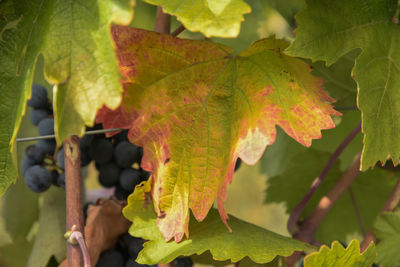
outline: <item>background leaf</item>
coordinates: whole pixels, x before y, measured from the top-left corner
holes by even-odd
[[[276,125],[280,126],[293,138],[305,146],[311,145],[311,139],[320,138],[320,130],[335,127],[330,114],[338,114],[329,104],[332,100],[320,87],[321,81],[310,74],[309,66],[299,60],[285,56],[280,52],[287,46],[286,42],[273,39],[260,40],[236,57],[232,57],[231,51],[228,47],[211,43],[180,39],[128,27],[113,27],[113,33],[116,39],[120,68],[126,78],[124,100],[119,109],[113,111],[105,109],[99,112],[98,122],[102,122],[105,128],[131,128],[129,135],[131,141],[145,148],[141,167],[153,173],[155,207],[159,216],[158,225],[166,240],[173,238],[177,241],[181,240],[184,234],[188,235],[189,207],[197,220],[202,221],[218,195],[218,209],[224,221],[227,217],[223,204],[225,200],[227,184],[232,180],[233,169],[238,156],[249,164],[255,164],[264,152],[265,147],[275,141]],[[154,100],[154,95],[160,96]]]
[[[400,245],[400,211],[395,212],[387,212],[378,217],[374,226],[374,232],[376,236],[379,241],[377,247],[377,256],[376,261],[380,266],[385,267],[397,267],[400,261],[400,256],[397,249]]]
[[[351,190],[342,195],[341,197],[320,225],[316,233],[316,239],[323,243],[329,243],[335,240],[340,240],[345,242],[353,237],[362,236],[362,230],[354,209],[350,194],[352,193],[355,200],[366,231],[371,228],[374,221],[384,204],[385,200],[390,194],[395,183],[395,174],[378,168],[371,171],[365,172],[358,176],[352,185]],[[290,167],[285,172],[278,176],[273,177],[268,180],[268,186],[266,194],[266,202],[284,202],[287,207],[287,212],[290,213],[308,190],[312,182],[319,174],[330,157],[329,153],[309,149],[306,151],[298,154],[291,160]],[[311,199],[309,203],[304,210],[301,216],[303,218],[312,212],[323,195],[327,193],[339,179],[343,172],[339,170],[339,162],[334,167]]]
[[[53,187],[41,195],[43,201],[39,218],[39,225],[32,251],[28,260],[27,267],[45,267],[53,255],[60,263],[66,256],[66,242],[64,238],[64,234],[66,230],[65,221],[66,223],[65,214],[65,194],[63,189]]]
[[[319,252],[316,252],[306,256],[304,262],[305,267],[337,267],[341,266],[352,267],[370,267],[373,263],[376,256],[376,252],[375,247],[373,243],[362,253],[360,255],[360,248],[358,240],[353,240],[346,249],[337,241],[332,242],[331,249],[324,245],[320,248]]]
[[[325,1],[311,0],[307,2],[307,8],[296,16],[299,26],[296,32],[296,39],[287,51],[290,55],[326,61],[329,66],[345,54],[357,48],[363,49],[361,55],[357,58],[353,73],[359,87],[358,102],[360,109],[363,113],[362,120],[362,127],[364,135],[364,145],[361,162],[362,171],[374,166],[377,161],[385,162],[390,156],[395,164],[400,159],[400,142],[398,138],[400,131],[400,123],[396,116],[400,111],[400,102],[398,91],[400,84],[399,76],[400,68],[396,65],[400,58],[400,25],[393,23],[391,19],[395,12],[398,3],[394,0],[372,1],[357,0],[353,1]],[[324,23],[315,23],[319,21],[324,21]],[[354,12],[358,10],[363,12]]]
[[[207,37],[215,36],[222,37],[236,37],[239,33],[240,29],[240,25],[243,20],[243,14],[251,12],[249,5],[244,0],[228,0],[224,1],[212,0],[208,1],[184,0],[144,0],[148,3],[155,5],[161,6],[166,13],[177,16],[177,18],[189,31],[199,31]]]

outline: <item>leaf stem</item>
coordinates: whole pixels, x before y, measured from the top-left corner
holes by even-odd
[[[89,252],[87,247],[82,233],[78,231],[72,231],[70,238],[73,242],[76,241],[78,242],[79,246],[83,256],[84,266],[85,267],[91,267],[90,261],[90,257]]]
[[[350,185],[349,189],[348,189],[352,204],[354,208],[357,219],[360,225],[360,228],[363,236],[367,235],[366,234],[366,232],[364,224],[362,219],[361,214],[358,207],[357,202],[356,200],[352,189]]]
[[[361,123],[359,123],[348,135],[337,148],[332,155],[319,175],[312,183],[310,187],[308,192],[304,195],[303,199],[299,202],[290,215],[289,220],[288,218],[287,228],[290,233],[293,234],[297,231],[297,223],[299,219],[300,215],[307,204],[317,189],[323,181],[339,157],[345,149],[361,130]]]
[[[381,214],[385,212],[391,211],[395,210],[398,205],[399,205],[400,199],[400,177],[399,177],[392,191],[384,205],[380,213]],[[375,237],[372,228],[365,237],[360,246],[361,253],[362,252],[368,247],[371,242],[375,242]]]
[[[294,234],[294,238],[304,242],[311,243],[314,239],[314,237],[316,230],[330,210],[338,200],[341,196],[350,186],[354,181],[357,176],[361,173],[360,168],[360,159],[361,153],[358,153],[355,157],[352,163],[346,171],[339,180],[327,194],[321,198],[317,206],[313,211],[302,223],[298,232]],[[299,252],[295,252],[290,256],[286,258],[287,266],[293,266],[297,262],[300,257],[301,253]]]
[[[177,36],[185,30],[185,27],[182,25],[181,25],[171,33],[171,37],[172,36],[176,37]]]
[[[160,33],[169,34],[170,32],[170,15],[167,14],[163,12],[162,7],[158,6],[157,9],[156,20],[155,24],[154,31]]]
[[[84,220],[82,208],[82,182],[80,170],[81,170],[80,158],[79,139],[77,136],[73,136],[64,141],[65,164],[66,186],[66,226],[67,230],[73,229],[73,231],[77,231],[83,233],[84,229]],[[83,260],[80,247],[67,243],[67,251],[68,267],[79,267],[83,266]]]

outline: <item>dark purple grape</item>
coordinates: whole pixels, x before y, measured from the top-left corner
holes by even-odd
[[[34,145],[29,145],[25,150],[25,157],[36,164],[40,164],[43,160],[44,158],[44,154],[43,152],[38,146]]]
[[[119,239],[119,243],[121,247],[127,251],[130,257],[136,258],[139,253],[143,248],[143,241],[141,238],[137,238],[132,236],[128,233],[124,233],[126,234],[121,235]]]
[[[57,185],[62,188],[65,189],[65,172],[64,172],[60,174],[57,179]]]
[[[47,110],[45,109],[33,109],[30,114],[30,121],[37,127],[40,122],[40,121],[48,117],[49,115]]]
[[[126,200],[128,197],[132,192],[133,191],[127,191],[122,188],[118,183],[115,187],[114,196],[119,200]]]
[[[58,181],[59,173],[56,171],[52,171],[51,174],[52,184],[56,186],[58,186]]]
[[[60,168],[64,170],[65,168],[65,157],[63,148],[62,148],[58,151],[57,156],[57,163],[60,167]]]
[[[123,170],[122,171],[119,178],[119,182],[122,188],[127,191],[132,192],[134,191],[136,185],[140,183],[141,181],[141,174],[142,174],[140,170],[138,170],[130,168],[127,168]]]
[[[103,252],[102,252],[98,261],[96,265],[96,267],[123,267],[125,262],[122,253],[116,250],[107,250]]]
[[[91,161],[92,160],[87,150],[83,150],[79,151],[81,152],[81,166],[84,167],[88,165]]]
[[[108,162],[112,159],[113,153],[114,148],[111,142],[103,138],[99,139],[95,138],[97,139],[94,139],[90,147],[89,148],[89,154],[92,159],[96,161],[96,163],[100,164],[104,164]]]
[[[237,158],[237,162],[236,160],[234,171],[236,171],[240,168],[242,161],[240,158]]]
[[[81,150],[85,148],[88,148],[91,144],[94,138],[94,135],[85,135],[81,138],[80,138],[79,142],[80,144],[80,148]]]
[[[52,181],[51,175],[49,171],[45,168],[39,165],[35,165],[27,169],[24,175],[25,184],[26,184],[28,188],[34,192],[39,193],[46,191],[51,185]]]
[[[38,132],[40,136],[51,135],[55,134],[54,133],[54,119],[50,118],[46,118],[42,120],[41,120],[39,124],[38,125]]]
[[[175,266],[176,267],[191,267],[193,266],[193,262],[190,257],[179,257],[174,260]]]
[[[24,174],[28,168],[32,167],[32,166],[36,165],[35,161],[27,157],[26,158],[25,156],[21,162],[21,173]]]
[[[138,147],[134,145],[127,141],[121,141],[116,147],[114,153],[115,160],[120,167],[125,168],[131,167],[132,164],[140,161],[139,152],[139,151]]]
[[[45,109],[48,105],[47,92],[46,88],[41,85],[37,84],[33,84],[32,86],[31,97],[27,102],[28,105],[32,107],[37,109],[41,108]]]
[[[147,181],[151,175],[151,172],[146,171],[142,169],[141,172],[141,180],[143,181]]]
[[[56,147],[56,143],[55,139],[47,139],[43,140],[39,140],[36,145],[38,147],[46,154],[51,155],[53,155]]]
[[[117,142],[128,141],[128,130],[124,130],[114,136],[113,137]]]
[[[105,187],[112,187],[118,184],[119,181],[120,169],[114,162],[110,162],[100,166],[99,169],[99,178],[98,178],[101,185]]]

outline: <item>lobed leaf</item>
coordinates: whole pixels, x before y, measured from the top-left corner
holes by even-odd
[[[243,14],[252,12],[249,6],[244,0],[223,0],[225,1],[215,0],[200,1],[194,0],[145,0],[145,2],[155,5],[161,6],[166,13],[177,16],[177,18],[189,31],[199,31],[207,37],[215,36],[220,37],[236,37],[240,31],[240,25],[243,20]]]
[[[377,256],[376,261],[380,266],[387,267],[397,267],[400,261],[400,256],[397,249],[400,245],[400,211],[395,212],[387,212],[379,216],[374,226],[374,232],[379,242],[376,247],[377,251]]]
[[[370,267],[373,263],[376,256],[376,251],[375,246],[372,242],[369,246],[363,253],[360,253],[360,248],[358,240],[352,240],[348,247],[344,248],[339,242],[335,241],[332,244],[330,248],[324,245],[320,248],[319,252],[315,252],[306,256],[304,260],[304,267],[340,267],[344,266],[349,267]]]
[[[393,0],[376,1],[372,0],[365,1],[361,0],[350,1],[308,0],[306,9],[297,16],[298,26],[296,39],[287,51],[291,55],[326,61],[329,66],[345,54],[357,48],[361,48],[362,52],[357,59],[353,72],[358,85],[358,105],[362,113],[362,127],[364,135],[364,145],[361,162],[361,170],[374,166],[377,161],[385,162],[388,158],[392,158],[393,162],[397,163],[400,158],[400,142],[398,138],[400,131],[400,122],[397,117],[400,111],[400,98],[398,92],[400,84],[399,76],[400,69],[397,64],[400,59],[400,25],[392,22],[397,6],[397,1]]]
[[[255,164],[263,153],[266,147],[275,141],[276,125],[280,126],[287,134],[305,146],[309,146],[312,139],[321,137],[321,130],[335,127],[330,115],[340,115],[328,103],[333,101],[320,87],[323,81],[311,75],[309,66],[298,59],[286,56],[281,52],[289,45],[284,41],[273,39],[262,39],[235,57],[229,47],[207,42],[180,39],[169,36],[122,26],[114,26],[113,31],[121,71],[125,79],[123,83],[125,89],[123,102],[117,110],[101,109],[97,121],[103,123],[104,128],[130,128],[129,137],[132,142],[144,148],[142,167],[153,174],[153,193],[154,207],[158,216],[157,223],[166,240],[173,238],[178,241],[188,234],[189,207],[198,221],[203,221],[217,196],[219,210],[224,223],[228,219],[224,206],[227,184],[231,182],[235,163],[238,156],[248,164]]]
[[[129,232],[134,236],[143,238],[150,241],[145,243],[143,249],[138,256],[137,261],[142,264],[146,264],[167,263],[172,261],[177,257],[182,255],[187,256],[194,254],[201,254],[208,250],[213,254],[213,259],[219,261],[229,260],[236,262],[247,256],[253,261],[257,263],[264,263],[272,261],[277,256],[289,256],[295,251],[313,250],[312,246],[290,238],[279,235],[262,228],[240,220],[232,216],[230,222],[233,232],[229,232],[219,218],[218,212],[214,209],[211,209],[210,213],[204,221],[200,223],[194,220],[191,221],[191,235],[190,239],[185,239],[178,243],[174,241],[166,242],[157,228],[156,221],[156,215],[151,205],[151,199],[150,195],[151,187],[151,182],[144,182],[136,188],[134,192],[128,199],[128,205],[124,208],[123,212],[126,217],[133,222]]]
[[[22,117],[25,112],[25,104],[30,95],[34,69],[38,55],[42,52],[46,61],[45,70],[48,80],[55,86],[55,129],[59,143],[72,134],[82,135],[85,129],[85,125],[93,125],[97,111],[103,104],[115,109],[120,104],[122,88],[119,82],[120,76],[115,55],[111,53],[113,46],[109,30],[111,22],[128,24],[132,16],[132,0],[123,0],[101,1],[96,0],[84,1],[44,1],[40,0],[28,1],[8,0],[0,2],[0,70],[0,92],[2,96],[0,103],[0,122],[2,126],[0,130],[0,195],[14,181],[17,174],[12,163],[12,153],[15,140]]]

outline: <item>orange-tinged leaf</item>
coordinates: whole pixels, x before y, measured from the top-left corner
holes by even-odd
[[[266,147],[275,141],[276,125],[280,126],[286,133],[305,146],[310,146],[312,139],[321,137],[321,129],[333,128],[334,124],[330,115],[341,115],[328,104],[333,101],[321,88],[322,80],[310,75],[310,66],[295,58],[286,56],[281,52],[289,45],[282,40],[266,39],[258,41],[238,56],[234,56],[230,47],[208,42],[178,39],[170,36],[122,26],[115,26],[112,30],[121,71],[125,79],[123,83],[125,91],[121,106],[115,111],[104,108],[99,112],[98,119],[106,128],[122,127],[130,129],[129,137],[132,142],[144,148],[141,167],[152,172],[152,196],[155,210],[158,216],[157,224],[166,241],[172,238],[179,242],[188,233],[189,208],[198,222],[204,219],[217,197],[220,216],[226,224],[228,217],[224,209],[227,186],[232,180],[235,163],[238,157],[250,165],[256,163],[263,153]]]

